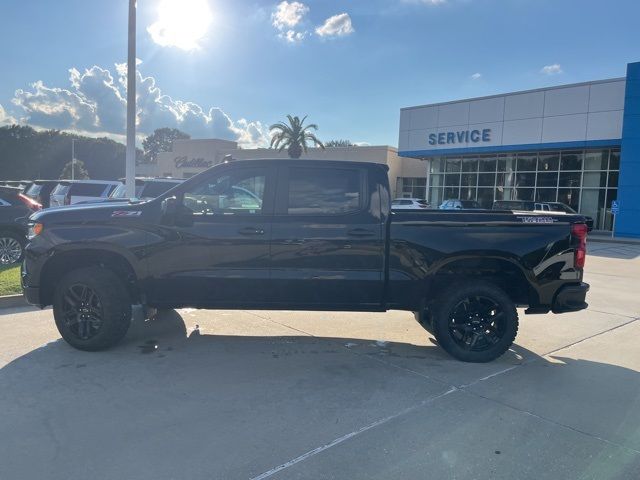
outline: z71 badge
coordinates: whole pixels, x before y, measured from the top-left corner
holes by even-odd
[[[141,215],[143,211],[116,211],[112,212],[111,217],[136,217]]]
[[[553,223],[558,220],[551,217],[549,217],[528,216],[524,217],[517,217],[524,223]]]

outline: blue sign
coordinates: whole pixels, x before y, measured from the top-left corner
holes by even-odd
[[[445,132],[441,132],[437,134],[430,134],[428,137],[428,141],[429,145],[461,144],[487,142],[491,142],[491,129],[487,128],[488,129],[476,130],[466,130]]]
[[[617,215],[618,214],[620,210],[620,206],[617,200],[613,200],[611,206],[611,211],[613,215]]]

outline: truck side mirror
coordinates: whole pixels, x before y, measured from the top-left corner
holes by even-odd
[[[175,219],[176,213],[177,215],[178,205],[177,199],[175,196],[171,196],[164,199],[161,204],[161,209],[163,218]]]
[[[185,207],[177,197],[173,196],[164,199],[161,204],[162,218],[164,224],[186,227],[193,225],[193,212],[189,209]]]

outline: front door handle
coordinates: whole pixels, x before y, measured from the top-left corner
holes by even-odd
[[[365,237],[374,236],[376,232],[362,228],[355,228],[347,231],[347,235],[355,237]]]
[[[264,229],[257,227],[247,227],[239,230],[238,233],[242,235],[264,235],[265,233]]]

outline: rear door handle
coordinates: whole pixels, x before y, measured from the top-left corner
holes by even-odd
[[[238,233],[242,235],[264,235],[265,233],[264,229],[257,227],[247,227],[239,230]]]
[[[347,235],[357,237],[365,237],[374,236],[376,232],[362,228],[355,228],[347,231]]]

